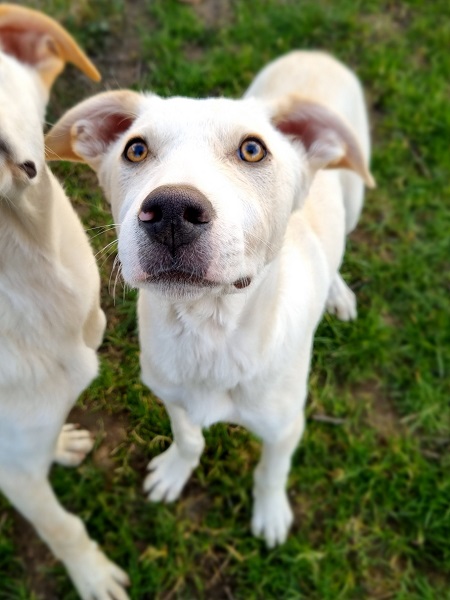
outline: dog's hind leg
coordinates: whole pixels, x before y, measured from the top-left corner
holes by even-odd
[[[94,441],[89,431],[80,429],[74,424],[65,424],[62,429],[58,437],[53,461],[64,466],[78,466],[92,449]]]
[[[343,199],[345,210],[345,231],[347,235],[355,228],[359,218],[363,204],[364,198],[364,183],[356,174],[346,170],[341,170],[339,174],[341,181],[343,192]],[[340,320],[347,321],[356,319],[357,315],[357,307],[356,296],[344,281],[340,273],[336,273],[331,285],[327,301],[327,309],[331,314],[335,314]]]
[[[348,286],[343,279],[339,272],[337,272],[331,284],[326,305],[327,309],[331,314],[335,314],[341,321],[347,321],[356,319],[357,315],[357,308],[356,297],[352,290]]]
[[[290,527],[292,523],[293,517],[286,491],[287,480],[291,462],[292,455],[299,442],[304,430],[304,415],[300,413],[284,434],[275,441],[264,440],[261,458],[255,470],[253,491],[254,501],[252,520],[252,531],[255,536],[261,536],[265,538],[268,547],[272,547],[285,541]]]
[[[169,413],[174,440],[170,447],[151,461],[147,467],[150,471],[144,482],[144,490],[148,493],[149,501],[163,501],[170,502],[177,499],[194,468],[198,465],[205,443],[201,428],[191,422],[185,410],[169,404],[166,408]]]
[[[358,175],[348,170],[342,169],[339,174],[343,191],[343,199],[345,210],[345,230],[347,235],[355,228],[359,219],[363,205],[364,199],[364,183]]]
[[[90,539],[81,520],[64,509],[57,500],[44,472],[31,468],[18,467],[16,462],[15,468],[0,468],[0,488],[11,502],[34,527],[56,556],[63,561],[82,600],[102,599],[115,600],[125,600],[129,599],[123,587],[128,584],[128,576],[103,554],[94,541]]]

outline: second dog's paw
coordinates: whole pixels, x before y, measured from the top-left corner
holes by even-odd
[[[356,297],[352,290],[347,285],[338,272],[331,285],[326,304],[327,309],[331,314],[335,314],[341,321],[347,321],[356,319],[357,315],[357,306]]]
[[[151,472],[147,476],[144,482],[144,489],[147,494],[150,501],[156,502],[161,501],[170,502],[176,500],[180,494],[192,471],[197,465],[197,461],[183,457],[178,448],[175,441],[166,451],[156,457],[149,463],[148,468]]]
[[[277,545],[284,543],[293,520],[293,516],[285,490],[269,491],[263,491],[254,489],[254,502],[252,520],[251,526],[252,532],[255,536],[264,538],[268,547],[272,548]]]
[[[77,558],[66,563],[66,566],[77,590],[80,596],[83,600],[91,600],[95,598],[97,600],[129,600],[129,597],[124,588],[129,585],[129,579],[126,573],[104,555],[94,542],[92,548],[87,552],[83,553]]]
[[[92,449],[94,442],[89,431],[77,428],[75,424],[65,424],[62,429],[58,438],[54,457],[54,461],[64,466],[78,466]]]

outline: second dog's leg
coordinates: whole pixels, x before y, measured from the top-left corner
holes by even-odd
[[[200,457],[204,447],[204,439],[200,428],[192,423],[184,409],[168,405],[166,408],[169,413],[174,440],[170,447],[164,452],[153,459],[148,465],[149,473],[144,482],[144,489],[148,494],[149,500],[170,502],[177,499],[193,470],[199,463]]]
[[[338,271],[333,279],[328,296],[326,305],[329,312],[336,315],[342,321],[354,320],[357,316],[356,299],[355,295],[342,278]]]
[[[11,502],[34,527],[56,556],[63,561],[82,599],[87,600],[97,599],[124,600],[129,599],[123,587],[128,584],[128,576],[103,554],[94,541],[90,539],[81,520],[77,517],[65,511],[56,498],[45,475],[16,468],[12,471],[0,469],[0,488]]]
[[[65,424],[62,429],[58,437],[54,457],[54,461],[64,466],[78,466],[92,449],[94,442],[92,437],[88,430],[79,429],[75,424]]]
[[[254,501],[252,520],[252,531],[254,535],[264,537],[268,546],[272,547],[285,541],[293,519],[292,513],[286,491],[287,480],[291,462],[292,455],[302,435],[304,428],[304,417],[302,412],[294,422],[276,442],[263,440],[262,456],[255,470],[253,491]]]

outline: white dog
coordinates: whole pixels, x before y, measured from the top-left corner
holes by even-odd
[[[253,533],[264,536],[269,547],[284,541],[293,517],[285,490],[291,458],[304,429],[304,411],[313,335],[326,304],[343,319],[355,317],[354,297],[339,275],[346,233],[355,225],[363,200],[363,183],[374,185],[368,169],[369,135],[362,92],[356,77],[336,60],[319,52],[293,52],[269,65],[258,76],[243,100],[170,98],[124,91],[103,93],[77,105],[60,120],[46,138],[50,156],[83,161],[95,168],[119,226],[119,254],[126,282],[140,289],[139,314],[142,379],[163,400],[171,419],[174,441],[170,448],[150,462],[145,487],[151,501],[175,500],[197,464],[205,443],[200,429],[220,420],[244,425],[262,439],[263,447],[254,482]]]
[[[56,499],[47,478],[52,461],[71,466],[79,464],[93,445],[88,432],[63,423],[78,396],[97,374],[98,362],[95,351],[102,339],[106,319],[99,305],[99,276],[92,251],[82,227],[62,188],[45,165],[43,125],[45,108],[52,83],[69,60],[93,79],[99,80],[99,74],[70,36],[54,21],[37,12],[4,3],[0,7],[0,489],[17,509],[30,521],[55,554],[63,561],[82,599],[126,600],[123,584],[127,583],[127,576],[105,557],[88,535],[80,519],[65,511]]]

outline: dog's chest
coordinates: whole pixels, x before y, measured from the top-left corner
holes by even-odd
[[[72,329],[70,335],[79,330],[80,316],[77,310],[79,303],[77,296],[78,292],[74,290],[69,277],[62,265],[52,263],[32,248],[24,248],[11,236],[0,227],[2,238],[0,260],[0,384],[5,387],[30,378],[37,382],[52,368],[64,360],[64,350],[68,330]]]
[[[169,382],[175,385],[193,385],[207,389],[225,391],[234,388],[245,379],[250,378],[257,368],[259,359],[254,338],[248,334],[246,327],[236,321],[233,315],[232,307],[211,302],[208,306],[172,309],[166,313],[166,318],[161,320],[153,330],[151,338],[153,360],[156,368],[162,371]]]

